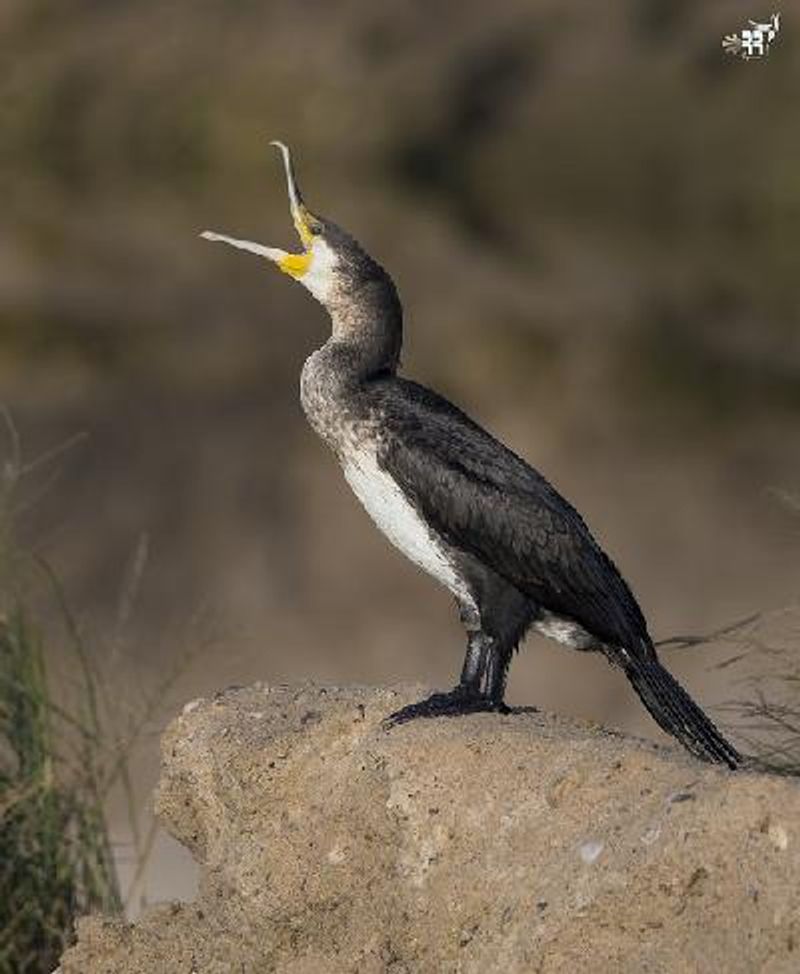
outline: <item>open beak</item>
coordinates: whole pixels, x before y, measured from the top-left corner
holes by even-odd
[[[306,249],[310,248],[313,239],[310,227],[311,216],[304,203],[296,179],[289,149],[284,143],[273,139],[270,144],[279,150],[283,158],[287,182],[287,187],[290,205],[290,212],[296,229],[301,241]]]
[[[310,227],[311,216],[304,203],[295,177],[289,149],[284,143],[276,140],[271,142],[282,154],[286,176],[291,216],[299,237],[303,246],[303,252],[293,254],[279,248],[270,247],[247,240],[239,239],[211,231],[204,231],[199,235],[206,240],[225,243],[238,249],[244,250],[266,258],[277,265],[284,272],[296,278],[302,277],[309,268],[313,238]]]

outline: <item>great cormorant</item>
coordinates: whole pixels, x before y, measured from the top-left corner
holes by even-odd
[[[260,255],[303,284],[328,312],[332,321],[332,337],[305,362],[301,378],[301,401],[310,424],[334,452],[353,491],[376,524],[396,547],[453,593],[468,637],[461,677],[454,689],[401,709],[388,720],[396,724],[417,717],[490,710],[505,711],[504,693],[511,656],[529,627],[577,650],[601,652],[611,664],[622,670],[657,723],[698,757],[736,767],[742,758],[659,662],[641,610],[615,565],[595,541],[580,515],[541,474],[440,395],[397,374],[402,340],[402,307],[391,276],[349,235],[333,223],[310,212],[300,195],[287,146],[275,141],[284,159],[292,218],[303,247],[298,254],[206,231],[202,236]]]

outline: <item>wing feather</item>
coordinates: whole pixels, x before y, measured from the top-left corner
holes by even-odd
[[[545,478],[446,400],[417,384],[396,379],[372,390],[380,410],[382,437],[379,460],[435,530],[456,548],[471,553],[547,610],[571,618],[604,642],[637,651],[643,642],[650,643],[645,621],[632,593],[609,557],[600,549],[580,515]]]

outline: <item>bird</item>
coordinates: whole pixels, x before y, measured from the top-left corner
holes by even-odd
[[[743,758],[660,662],[640,606],[616,566],[596,541],[580,514],[542,474],[440,394],[399,374],[404,312],[395,284],[385,269],[347,231],[309,209],[299,188],[289,147],[273,140],[283,159],[291,217],[301,245],[296,253],[207,230],[201,237],[256,254],[305,287],[331,318],[330,338],[303,363],[299,393],[307,421],[336,457],[354,494],[390,543],[452,593],[466,634],[466,652],[457,684],[404,707],[386,718],[388,728],[416,719],[489,711],[508,713],[505,696],[509,664],[524,635],[532,629],[574,650],[599,653],[626,677],[657,724],[695,757],[735,769]]]

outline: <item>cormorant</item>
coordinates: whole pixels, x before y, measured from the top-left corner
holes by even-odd
[[[468,639],[461,677],[455,688],[399,710],[388,721],[397,724],[413,718],[487,710],[506,711],[504,696],[510,657],[530,627],[576,650],[601,652],[611,664],[622,670],[656,722],[695,756],[735,768],[742,759],[659,661],[644,618],[631,590],[571,504],[537,471],[439,394],[398,375],[402,336],[402,308],[395,286],[387,272],[346,231],[307,209],[298,187],[288,147],[273,141],[283,155],[291,213],[303,250],[298,254],[206,231],[201,235],[262,256],[305,286],[326,309],[332,320],[332,337],[306,360],[301,377],[301,401],[310,424],[334,452],[354,493],[390,542],[453,593]]]

